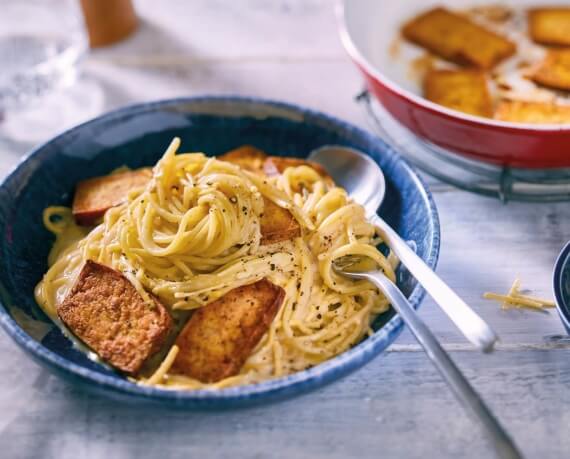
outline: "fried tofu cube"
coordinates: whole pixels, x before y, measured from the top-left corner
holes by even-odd
[[[285,297],[285,291],[265,278],[255,283],[233,289],[217,300],[195,311],[177,339],[176,344],[180,349],[171,370],[207,383],[212,383],[237,374],[270,326]]]
[[[260,228],[262,236],[261,245],[267,245],[292,239],[301,235],[301,229],[299,224],[289,211],[279,206],[267,198],[264,198],[264,211],[260,218]],[[230,162],[250,171],[266,175],[266,161],[273,157],[269,157],[262,151],[252,146],[245,145],[218,157],[219,160]]]
[[[263,164],[267,156],[264,152],[250,145],[245,145],[228,152],[216,158],[219,160],[233,163],[246,170],[257,173],[262,173],[263,169]]]
[[[528,23],[529,33],[532,40],[539,44],[557,46],[570,46],[570,7],[548,7],[544,8],[536,8],[528,11]]]
[[[461,65],[486,69],[490,69],[516,52],[515,44],[503,37],[473,22],[467,18],[440,7],[425,12],[404,25],[402,32],[403,36],[408,40],[451,62]]]
[[[82,269],[74,286],[62,303],[57,306],[57,314],[70,330],[104,360],[121,371],[130,374],[137,373],[145,361],[160,349],[172,327],[172,321],[167,309],[155,298],[152,306],[146,303],[140,294],[123,274],[104,265],[88,260]]]
[[[536,83],[551,88],[565,90],[570,90],[570,49],[561,50],[550,50],[544,59],[528,77]]]
[[[264,197],[264,211],[260,218],[261,245],[267,245],[293,239],[301,236],[301,227],[290,211],[279,206],[272,201]]]
[[[495,119],[504,121],[539,124],[563,124],[570,123],[570,106],[558,105],[550,103],[536,102],[512,101],[506,100],[500,103],[495,113]]]
[[[218,159],[224,161],[230,162],[239,166],[243,169],[269,176],[279,175],[288,166],[284,166],[286,162],[289,165],[309,164],[306,161],[294,158],[282,158],[269,156],[264,152],[252,146],[245,145],[222,155]],[[262,236],[261,245],[267,245],[292,239],[301,235],[301,229],[299,224],[293,216],[290,211],[279,206],[267,198],[264,198],[264,211],[260,218],[260,228]],[[323,170],[320,165],[316,165]],[[313,162],[309,165],[313,166]]]
[[[149,167],[136,170],[128,171],[89,179],[79,182],[76,189],[72,206],[72,212],[77,223],[81,225],[89,226],[95,224],[105,213],[109,209],[124,203],[127,199],[129,192],[135,189],[145,187],[152,177],[152,171]]]
[[[490,22],[498,24],[502,24],[512,18],[514,14],[514,10],[510,7],[502,4],[490,4],[486,5],[476,6],[469,8],[468,12],[470,15],[474,15],[483,19]]]
[[[431,70],[426,76],[424,83],[424,95],[428,100],[449,108],[473,115],[484,117],[491,117],[493,112],[493,105],[491,96],[489,91],[487,79],[483,72],[474,70]]]

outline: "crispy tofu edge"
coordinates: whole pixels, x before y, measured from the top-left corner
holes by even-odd
[[[539,8],[532,8],[527,11],[527,17],[529,36],[534,42],[542,45],[553,46],[570,46],[570,36],[565,40],[561,41],[553,36],[542,24],[541,17],[547,14],[556,15],[568,15],[570,20],[570,8],[558,7],[545,7]]]
[[[78,338],[83,341],[82,337],[78,335],[74,329],[73,325],[66,320],[67,312],[71,309],[68,304],[71,300],[83,287],[82,283],[84,278],[91,273],[105,273],[110,274],[118,280],[132,286],[132,285],[124,275],[117,270],[91,260],[86,260],[77,280],[63,302],[57,305],[57,312],[58,316],[70,331]],[[110,359],[100,356],[107,362],[119,370],[132,375],[137,373],[146,361],[154,354],[159,351],[172,328],[172,319],[167,310],[157,298],[151,295],[160,313],[163,327],[161,332],[152,343],[147,356],[135,365],[127,366],[121,365],[117,365]],[[99,355],[100,351],[94,347],[85,342],[87,346]]]
[[[213,383],[231,376],[238,374],[246,360],[269,328],[284,300],[285,296],[285,290],[265,278],[252,284],[239,287],[228,292],[220,298],[196,311],[178,336],[176,343],[180,350],[172,368],[176,372],[181,373],[207,383]],[[258,320],[256,326],[245,328],[240,321],[238,326],[243,335],[232,342],[233,350],[232,354],[224,356],[216,362],[209,360],[209,364],[213,363],[213,368],[199,369],[192,368],[192,352],[196,352],[195,341],[196,335],[200,346],[208,347],[209,344],[201,332],[203,328],[199,326],[205,321],[211,323],[219,320],[231,320],[224,308],[229,295],[241,291],[243,302],[247,302],[256,295],[267,294],[263,290],[268,288],[272,296],[262,300],[261,310],[257,311]],[[221,346],[224,344],[217,342],[210,345]],[[209,317],[213,314],[217,317],[214,321]],[[223,331],[225,327],[221,324],[218,328]],[[205,352],[202,347],[198,352]],[[245,310],[241,309],[242,317]]]
[[[528,76],[532,81],[542,86],[554,89],[570,90],[570,78],[563,80],[557,75],[555,70],[557,66],[555,62],[559,53],[568,53],[568,60],[570,65],[570,50],[549,50],[546,56]]]
[[[451,109],[477,116],[486,117],[493,117],[493,101],[488,87],[488,83],[486,75],[483,71],[475,69],[462,69],[458,70],[442,69],[431,69],[425,76],[422,89],[424,97],[428,100]],[[483,90],[480,94],[484,100],[484,108],[476,113],[464,111],[454,107],[444,104],[444,98],[439,98],[434,96],[435,88],[435,84],[434,80],[440,76],[458,74],[474,76],[480,79],[479,84],[471,86],[474,91],[478,91],[482,86]]]
[[[300,237],[302,233],[300,225],[290,211],[279,206],[267,198],[264,198],[264,212],[260,219],[260,229],[262,236],[260,245],[268,245]]]
[[[260,245],[268,245],[293,239],[297,237],[301,236],[301,227],[289,210],[280,207],[268,199],[264,197],[265,209],[260,221],[262,237]],[[274,176],[283,172],[279,168],[277,162],[283,160],[297,162],[311,166],[321,175],[328,175],[322,166],[299,158],[285,158],[274,156],[269,156],[264,152],[252,146],[245,145],[237,148],[218,157],[219,160],[231,162],[243,167],[249,163],[250,167],[248,169],[262,173],[267,176]]]
[[[502,121],[532,124],[561,124],[570,123],[570,106],[558,106],[548,103],[503,100],[497,107],[495,114],[495,119]],[[553,107],[561,111],[565,111],[568,119],[563,122],[550,122],[547,120],[535,121],[523,120],[515,115],[522,113],[539,113],[544,115],[545,111],[551,111]]]
[[[142,168],[138,169],[105,176],[95,177],[81,181],[77,184],[72,205],[72,213],[77,224],[84,226],[92,226],[100,218],[104,215],[107,210],[117,205],[116,200],[104,202],[94,207],[86,208],[85,202],[91,198],[93,194],[107,183],[114,181],[119,177],[123,177],[127,180],[132,180],[133,174],[146,178],[151,179],[152,175],[152,168]],[[126,201],[127,197],[126,193],[122,200]]]
[[[218,156],[218,160],[228,161],[232,159],[247,159],[254,158],[265,159],[268,155],[267,153],[260,149],[252,145],[246,144],[247,145],[242,145],[226,152]]]
[[[251,145],[244,145],[227,152],[217,157],[218,160],[229,162],[237,165],[252,172],[261,173],[263,172],[263,163],[268,155],[263,151]]]

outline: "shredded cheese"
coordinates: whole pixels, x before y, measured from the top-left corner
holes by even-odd
[[[489,292],[484,293],[483,297],[486,299],[493,300],[501,302],[501,307],[503,310],[514,309],[527,309],[543,311],[550,308],[554,308],[555,304],[553,301],[545,299],[522,294],[520,291],[520,280],[516,279],[512,285],[507,295],[505,295]]]

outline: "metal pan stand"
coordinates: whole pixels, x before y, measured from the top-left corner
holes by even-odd
[[[394,147],[405,157],[420,170],[443,182],[467,191],[499,199],[504,202],[513,201],[540,202],[554,202],[570,200],[570,169],[525,169],[500,166],[465,158],[417,137],[393,118],[380,104],[373,100],[369,92],[364,90],[354,98],[362,106],[373,129],[382,139]]]

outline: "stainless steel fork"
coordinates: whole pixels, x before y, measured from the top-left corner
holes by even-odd
[[[332,265],[338,274],[354,279],[363,279],[367,280],[379,288],[390,301],[394,308],[419,342],[432,362],[437,368],[457,398],[471,415],[474,419],[479,421],[485,432],[493,443],[499,458],[518,459],[523,458],[515,444],[479,396],[442,347],[431,331],[419,317],[399,288],[383,274],[381,270],[364,272],[350,271],[350,265]]]

